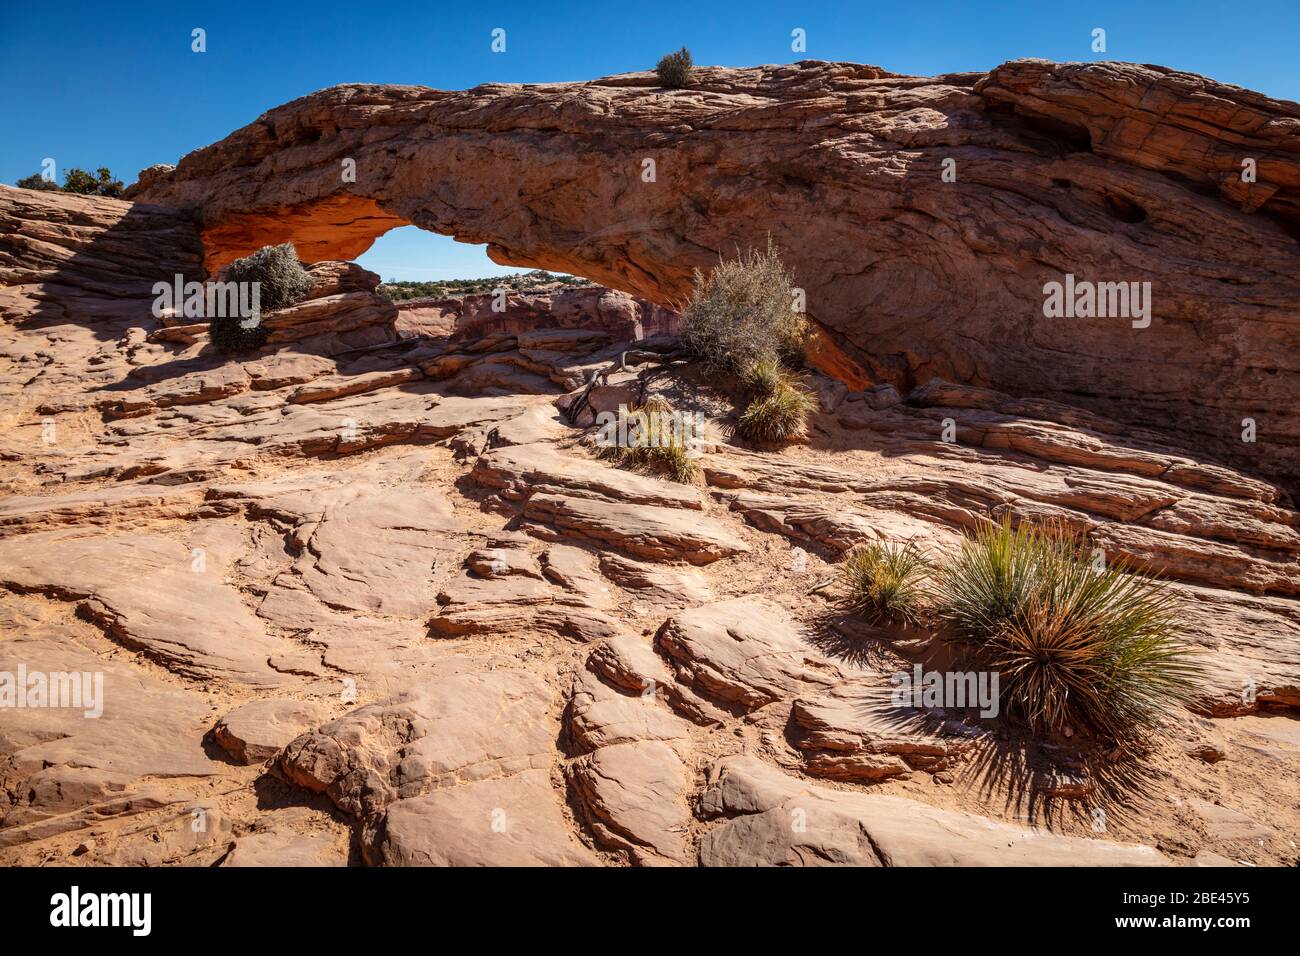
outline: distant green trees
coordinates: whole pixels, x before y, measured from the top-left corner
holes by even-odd
[[[17,180],[16,186],[28,189],[46,191],[63,191],[63,188],[54,181],[45,179],[41,174],[37,173],[27,177]]]
[[[73,166],[65,172],[64,186],[60,186],[55,182],[45,178],[39,173],[17,180],[16,185],[21,188],[50,191],[61,191],[84,195],[93,195],[111,197],[118,197],[122,194],[124,186],[121,180],[113,178],[111,171],[105,167],[98,168],[94,174]]]
[[[534,270],[527,273],[507,276],[437,281],[402,281],[391,279],[381,284],[378,291],[393,301],[400,301],[421,298],[446,298],[466,295],[490,293],[498,289],[505,289],[512,292],[529,292],[556,285],[572,288],[590,285],[589,280],[573,276],[552,274],[543,270]]]

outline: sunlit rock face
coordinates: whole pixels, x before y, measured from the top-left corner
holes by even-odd
[[[1223,464],[1191,435],[1122,421],[1066,402],[944,379],[859,389],[807,371],[818,401],[803,441],[761,447],[734,434],[738,395],[699,363],[633,362],[670,341],[628,342],[672,327],[674,312],[623,292],[592,286],[393,304],[374,273],[346,260],[314,260],[305,299],[265,314],[266,343],[243,353],[214,349],[204,316],[154,310],[154,283],[209,278],[198,210],[0,187],[0,823],[0,865],[774,865],[1293,864],[1300,821],[1300,518],[1277,483]],[[912,542],[940,560],[956,553],[964,533],[999,520],[1066,526],[1138,573],[1159,573],[1206,675],[1144,754],[1116,805],[1138,807],[1095,832],[1088,809],[1111,780],[1112,757],[1084,762],[1085,733],[1042,740],[1012,720],[894,698],[897,682],[944,650],[942,630],[884,630],[849,612],[839,574],[844,554],[869,541]],[[666,399],[700,425],[699,474],[687,484],[597,453],[598,418],[649,398]],[[1208,418],[1216,398],[1207,388],[1191,398]],[[1035,344],[989,338],[1006,356]],[[1133,365],[1136,346],[1107,360]],[[1227,367],[1250,376],[1241,353]]]

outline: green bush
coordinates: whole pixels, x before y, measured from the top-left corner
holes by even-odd
[[[299,260],[292,244],[286,243],[277,246],[264,246],[249,256],[232,262],[225,269],[225,280],[229,282],[258,282],[260,286],[260,305],[265,311],[285,308],[303,300],[311,289],[312,277]]]
[[[746,368],[740,378],[749,389],[753,398],[738,418],[736,431],[741,437],[758,442],[779,442],[799,440],[807,436],[807,418],[819,408],[818,398],[806,390],[798,377],[787,370],[774,358],[766,358]]]
[[[41,174],[37,173],[27,177],[17,180],[16,186],[20,188],[47,191],[62,191],[62,188],[56,182],[45,179]]]
[[[262,247],[250,256],[236,260],[226,267],[224,281],[232,283],[259,283],[259,307],[262,312],[286,308],[304,299],[312,286],[311,274],[302,266],[291,243]],[[254,324],[246,328],[246,320],[238,316],[210,317],[209,336],[213,346],[224,352],[237,352],[257,348],[264,344],[268,334],[258,315]]]
[[[693,66],[692,56],[684,45],[680,50],[666,55],[661,58],[656,67],[656,72],[661,85],[671,89],[678,89],[685,88],[690,82]]]
[[[938,608],[954,640],[967,647],[980,667],[1000,674],[1001,694],[1008,711],[1022,717],[1036,732],[1085,728],[1112,741],[1122,742],[1161,730],[1167,713],[1192,695],[1202,668],[1177,636],[1178,611],[1172,593],[1159,582],[1131,573],[1122,561],[1100,570],[1093,565],[1083,541],[1054,526],[1037,530],[1005,523],[983,528],[967,538],[957,556],[938,575]]]
[[[707,278],[697,269],[691,298],[682,312],[680,337],[684,346],[710,366],[742,375],[759,363],[785,360],[794,364],[800,361],[809,326],[803,315],[794,311],[794,280],[781,261],[777,248],[769,241],[765,252],[753,249],[735,259],[721,261]]]
[[[98,168],[95,175],[75,167],[66,170],[65,181],[62,187],[51,181],[47,181],[40,173],[17,180],[16,185],[21,188],[51,191],[63,191],[77,194],[119,197],[123,191],[124,187],[122,182],[113,178],[109,169],[104,167]]]
[[[64,190],[75,194],[119,197],[124,189],[122,181],[113,179],[110,170],[104,167],[98,168],[95,175],[75,167],[67,170],[65,177]]]
[[[929,565],[922,552],[910,542],[902,545],[877,541],[853,548],[841,566],[840,573],[849,593],[848,603],[852,609],[873,624],[919,624],[926,597],[926,583]]]
[[[244,323],[248,320],[238,316],[214,316],[209,321],[209,340],[218,351],[225,353],[239,353],[258,349],[267,342],[268,332],[261,324],[260,315],[256,322],[246,327]]]

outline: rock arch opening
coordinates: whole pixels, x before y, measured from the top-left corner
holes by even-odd
[[[460,288],[459,283],[485,284],[496,281],[506,281],[535,272],[524,266],[502,265],[493,261],[487,254],[487,244],[468,242],[407,224],[393,229],[376,238],[368,250],[356,259],[358,265],[380,276],[385,284],[418,284]]]
[[[410,227],[472,245],[484,245],[489,259],[498,266],[522,269],[541,269],[580,277],[663,305],[662,296],[648,295],[644,283],[620,282],[618,274],[597,268],[584,268],[583,261],[569,256],[547,254],[524,256],[510,251],[490,236],[471,235],[458,228],[440,228],[430,225],[429,216],[419,215],[409,218],[391,211],[376,199],[349,192],[341,192],[299,205],[267,211],[234,212],[213,223],[200,226],[205,270],[212,275],[233,260],[250,254],[263,246],[291,242],[302,260],[309,263],[330,260],[357,260],[372,248],[377,239],[399,228]]]

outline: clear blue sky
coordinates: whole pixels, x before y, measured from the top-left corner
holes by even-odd
[[[10,183],[39,169],[43,157],[54,157],[59,168],[108,166],[127,183],[150,163],[171,162],[251,121],[267,109],[314,90],[342,82],[391,82],[460,90],[480,83],[578,80],[651,67],[661,54],[686,43],[698,63],[739,66],[810,58],[864,62],[919,75],[985,69],[1018,57],[1039,56],[1057,60],[1115,59],[1162,64],[1300,101],[1300,0],[1069,2],[876,2],[819,3],[715,0],[566,3],[524,2],[376,3],[363,0],[163,2],[12,2],[0,13],[0,111],[6,132],[0,143],[0,181]],[[362,260],[387,277],[419,279],[498,274],[480,250],[409,228],[388,233]],[[1091,52],[1092,28],[1107,30],[1107,53]],[[191,52],[191,29],[206,29],[207,53]],[[490,52],[491,30],[506,29],[506,53]],[[807,53],[791,52],[791,29],[806,30]]]

